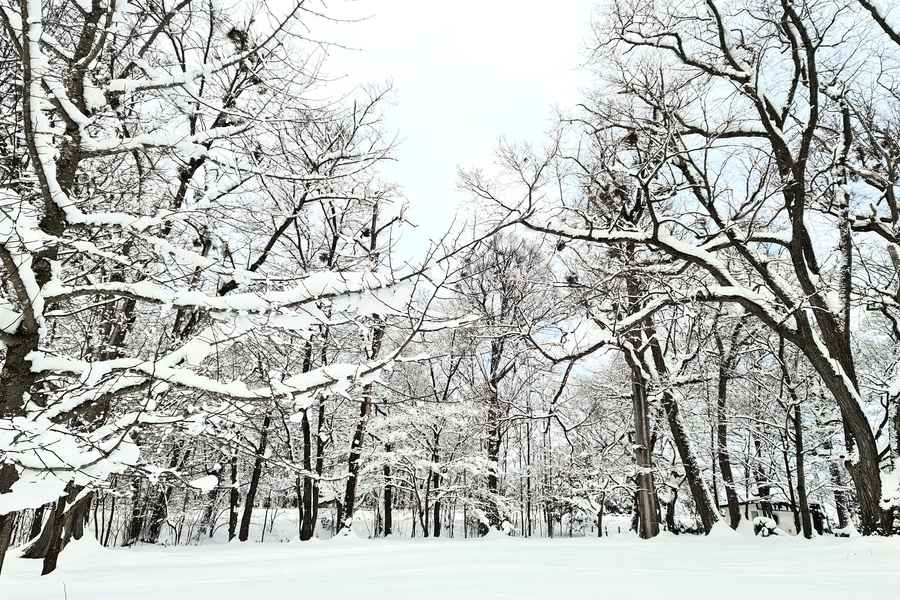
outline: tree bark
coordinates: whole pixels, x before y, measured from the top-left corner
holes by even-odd
[[[717,407],[717,457],[728,505],[730,523],[731,529],[737,529],[741,521],[740,506],[734,483],[734,478],[731,466],[727,442],[728,437],[727,416],[727,392],[728,374],[723,371],[724,367],[720,364]]]
[[[123,546],[129,546],[138,541],[144,524],[143,509],[141,502],[141,485],[139,479],[133,477],[131,486],[132,488],[132,510],[125,538],[123,542]]]
[[[236,535],[238,521],[237,512],[237,506],[239,502],[239,493],[237,487],[237,454],[234,450],[230,460],[230,480],[229,503],[229,517],[228,540],[233,540]]]
[[[304,475],[302,486],[303,491],[302,498],[302,513],[300,539],[304,541],[311,539],[314,535],[317,521],[319,496],[319,481],[318,476],[322,475],[324,464],[324,447],[325,443],[322,439],[322,429],[325,417],[325,409],[324,400],[320,398],[317,422],[315,452],[315,470],[316,478]],[[304,469],[308,471],[312,468],[312,456],[307,461],[307,451],[311,452],[311,441],[308,433],[309,429],[308,414],[304,412],[302,427],[304,431]]]
[[[384,486],[383,501],[384,537],[392,535],[392,519],[393,497],[393,486],[391,482],[391,466],[386,463],[383,467],[383,474],[386,482]],[[386,444],[385,449],[386,453],[390,453],[392,449],[392,444]]]
[[[256,450],[253,470],[245,499],[244,509],[241,519],[238,537],[239,541],[244,542],[249,538],[249,532],[252,513],[255,500],[262,472],[264,457],[267,447],[269,429],[271,417],[270,414],[266,414],[263,421],[259,444]]]
[[[740,327],[740,321],[732,332],[730,346],[726,355],[719,333],[714,333],[719,353],[719,366],[717,392],[717,404],[716,437],[717,459],[725,491],[731,529],[737,529],[741,521],[740,506],[733,475],[728,447],[728,424],[727,413],[728,385],[735,357],[737,338]]]
[[[0,573],[2,573],[3,563],[13,535],[16,521],[16,512],[12,512],[5,515],[0,516]]]
[[[35,510],[30,529],[29,536],[29,540],[33,539],[39,535],[41,531],[43,522],[43,516],[47,505],[42,505]]]
[[[433,537],[440,537],[441,523],[440,517],[441,511],[441,502],[438,498],[438,494],[440,493],[439,487],[441,482],[441,477],[439,473],[435,472],[433,475],[433,489],[435,496],[435,500],[433,506],[433,517],[432,521],[433,529]]]
[[[710,532],[714,524],[719,521],[719,514],[711,499],[709,491],[702,478],[702,473],[681,418],[677,402],[671,391],[664,389],[661,396],[661,402],[667,417],[671,433],[684,469],[689,488],[706,534]],[[656,372],[663,378],[668,377],[668,369],[655,330],[655,325],[649,320],[651,326],[649,344]]]
[[[797,485],[797,492],[800,510],[800,517],[803,536],[808,539],[812,537],[812,524],[806,488],[804,457],[803,429],[801,419],[801,411],[799,402],[794,405],[793,425],[794,429],[795,453]]]
[[[144,542],[154,544],[158,542],[162,529],[163,524],[166,522],[168,515],[168,505],[175,488],[170,484],[164,484],[161,479],[160,484],[162,488],[159,492],[155,501],[151,512],[146,534],[143,539]],[[185,442],[178,440],[173,446],[168,469],[173,470],[177,468],[180,462],[183,464],[186,459],[188,451],[186,451],[184,455],[180,454]]]
[[[488,528],[500,529],[501,517],[498,504],[499,492],[499,458],[502,440],[502,424],[503,410],[500,403],[498,387],[502,378],[501,371],[501,363],[503,352],[503,347],[500,340],[494,339],[491,344],[489,371],[486,452],[489,465],[489,470],[487,476],[487,495],[485,507]],[[482,527],[482,535],[488,532]]]
[[[829,437],[823,443],[822,449],[829,452],[828,465],[829,476],[833,489],[833,493],[838,521],[838,529],[845,529],[850,523],[850,516],[849,503],[846,492],[844,489],[845,485],[837,462],[832,455],[833,449],[833,443]]]
[[[345,489],[343,518],[337,526],[341,529],[352,521],[355,509],[356,495],[363,443],[367,422],[371,415],[373,384],[367,384],[363,387],[362,394],[363,398],[360,407],[359,417],[355,428],[348,459],[348,475]],[[376,357],[380,350],[384,334],[384,325],[379,322],[374,326],[371,347],[370,358]]]
[[[65,495],[55,501],[52,505],[47,519],[40,531],[40,535],[32,539],[22,550],[21,555],[23,558],[36,559],[44,558],[47,554],[52,544],[52,539],[57,525],[61,520],[60,513],[65,509]]]
[[[638,358],[632,355],[632,350],[627,350],[626,359],[630,366],[631,374],[634,427],[633,449],[637,471],[634,479],[637,487],[635,494],[637,521],[634,525],[639,536],[646,540],[659,534],[658,508],[651,457],[646,388],[646,384]]]
[[[364,398],[360,405],[360,411],[351,444],[350,452],[348,458],[348,472],[344,500],[344,511],[341,521],[338,525],[340,531],[345,526],[349,526],[352,520],[355,509],[357,482],[362,452],[363,441],[366,425],[371,408],[370,396],[371,392],[371,385],[366,385],[363,392]]]

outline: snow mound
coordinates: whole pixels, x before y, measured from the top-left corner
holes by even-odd
[[[352,523],[347,523],[338,533],[329,540],[329,543],[336,545],[358,545],[364,542],[366,539],[361,537],[353,531]]]

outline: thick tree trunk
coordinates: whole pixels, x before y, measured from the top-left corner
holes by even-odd
[[[63,548],[73,539],[78,540],[82,538],[84,533],[84,527],[89,523],[91,506],[95,498],[95,493],[91,492],[81,495],[84,490],[83,486],[73,486],[73,492],[70,497],[74,500],[78,495],[82,496],[78,500],[69,506],[64,524],[63,537]]]
[[[488,413],[488,425],[486,445],[486,453],[489,465],[489,470],[487,476],[487,496],[485,510],[489,528],[500,528],[501,518],[498,504],[499,490],[499,459],[502,433],[501,426],[501,419],[502,413],[496,393],[492,390]]]
[[[367,421],[371,410],[371,386],[367,385],[364,390],[364,398],[360,405],[360,414],[355,428],[348,460],[348,472],[344,500],[344,512],[341,521],[338,525],[339,529],[350,525],[355,509],[357,483],[364,435]]]
[[[12,512],[4,515],[0,516],[0,573],[2,573],[3,564],[13,535],[16,521],[16,512]]]
[[[53,503],[47,519],[42,528],[39,536],[33,538],[22,550],[21,555],[23,558],[36,559],[44,558],[48,553],[52,545],[52,541],[55,529],[61,531],[61,518],[60,514],[65,508],[65,495]]]
[[[318,479],[313,477],[313,460],[312,456],[313,442],[308,407],[303,412],[301,422],[302,446],[302,464],[305,472],[302,476],[298,476],[295,483],[297,495],[299,522],[299,539],[306,542],[314,536],[316,526],[318,502]],[[322,458],[324,450],[324,443],[321,438],[322,427],[324,420],[324,400],[319,397],[316,439],[316,474],[321,476]],[[306,346],[302,372],[308,372],[312,366],[312,356],[313,348],[311,340]],[[321,361],[326,365],[327,358],[325,351],[326,344],[323,340]]]
[[[307,478],[311,497],[308,504],[311,512],[306,513],[307,518],[306,525],[304,532],[305,539],[309,539],[314,535],[318,516],[320,489],[319,481],[324,469],[325,443],[322,433],[325,420],[325,400],[320,398],[317,418],[315,468],[314,472],[317,478]]]
[[[671,433],[684,469],[686,479],[698,513],[705,531],[709,533],[715,523],[719,522],[719,515],[717,509],[713,504],[709,491],[702,477],[702,473],[681,418],[677,402],[673,394],[668,390],[663,390],[661,400],[662,405],[667,417]],[[668,369],[656,334],[655,327],[650,319],[649,324],[651,334],[649,344],[656,372],[663,378],[668,377]]]
[[[83,486],[76,486],[70,483],[67,487],[67,495],[60,497],[53,506],[49,516],[41,531],[39,536],[31,541],[21,554],[22,558],[43,559],[42,575],[48,574],[54,571],[57,565],[58,555],[67,544],[73,539],[80,539],[83,534],[83,528],[89,514],[92,493],[79,496],[83,490]]]
[[[844,379],[835,375],[833,363],[822,357],[817,357],[817,362],[822,363],[816,369],[837,401],[840,408],[847,436],[848,446],[848,455],[844,462],[845,466],[853,481],[859,506],[860,532],[866,535],[890,531],[891,514],[880,507],[881,495],[881,479],[879,455],[872,430],[858,400],[858,393],[848,385]]]
[[[11,543],[13,530],[17,516],[15,512],[11,512],[4,515],[0,515],[0,570],[2,570],[3,562],[10,543]],[[18,472],[12,464],[6,463],[0,463],[0,494],[9,493],[13,485],[19,478]],[[0,417],[5,416],[0,412]]]
[[[633,449],[637,471],[634,479],[636,484],[635,501],[637,521],[634,525],[639,536],[647,540],[659,534],[658,508],[651,456],[646,384],[640,365],[629,350],[626,355],[631,371],[634,430]]]
[[[314,495],[314,486],[317,487],[317,481],[305,474],[302,478],[302,492],[299,499],[301,508],[300,540],[305,541],[311,539],[314,534],[315,524],[317,499]],[[303,468],[308,473],[312,473],[312,449],[311,428],[307,409],[302,412],[301,429],[303,441]]]
[[[720,365],[718,388],[717,415],[717,457],[722,479],[725,489],[728,507],[730,524],[732,529],[737,529],[741,521],[740,506],[738,496],[736,492],[728,448],[727,405],[727,383],[728,373],[723,373]]]
[[[123,543],[124,546],[129,546],[138,541],[144,525],[144,520],[143,516],[144,510],[141,501],[141,486],[140,481],[135,477],[132,481],[132,512],[129,521],[125,539]]]
[[[49,177],[53,177],[63,193],[68,194],[74,185],[81,156],[81,127],[70,120],[65,123],[65,129],[55,166],[55,173],[48,173],[41,164],[35,125],[40,120],[34,117],[43,108],[33,105],[32,93],[23,93],[22,98],[22,114],[23,136],[43,200],[43,208],[38,224],[40,231],[54,239],[62,238],[66,228],[65,214],[52,195]],[[26,394],[31,394],[31,400],[41,404],[40,391],[33,388],[38,376],[31,368],[28,354],[38,349],[41,340],[40,321],[43,315],[34,313],[33,306],[23,306],[23,319],[16,332],[5,339],[5,358],[0,374],[0,420],[23,416]],[[80,63],[93,50],[99,30],[98,24],[107,11],[97,3],[85,15],[85,23],[73,49],[72,64]],[[31,270],[39,291],[52,279],[52,264],[58,257],[58,244],[48,242],[32,254]],[[31,43],[21,43],[22,87],[27,90],[43,75],[34,72]],[[65,82],[72,100],[82,112],[88,112],[84,103],[84,69],[79,76],[74,76]],[[0,493],[6,493],[18,477],[15,467],[8,463],[0,463]],[[0,557],[5,555],[11,536],[11,519],[15,519],[16,514],[10,513],[0,524]],[[0,248],[0,260],[7,275],[15,274],[19,267],[5,249]],[[11,279],[18,299],[22,304],[30,294],[19,277]],[[20,18],[23,24],[42,17],[38,14],[30,15],[29,9],[37,4],[22,2]],[[2,530],[10,528],[9,536]]]
[[[168,518],[168,506],[175,488],[171,484],[167,484],[160,492],[155,502],[153,511],[152,511],[146,535],[142,541],[154,544],[158,542],[164,525]]]
[[[263,421],[259,445],[256,450],[253,470],[245,499],[244,509],[241,519],[238,537],[239,541],[244,542],[249,538],[249,532],[252,513],[262,471],[264,459],[264,455],[267,449],[268,436],[271,417],[270,414],[266,414]]]
[[[158,542],[162,529],[163,524],[166,522],[168,515],[168,505],[175,488],[170,484],[164,484],[161,480],[160,484],[162,488],[159,492],[154,502],[150,516],[146,534],[143,539],[144,542],[154,544]],[[169,469],[173,470],[177,468],[180,462],[184,462],[180,453],[183,446],[183,442],[179,441],[173,445],[172,452],[169,463]]]
[[[441,521],[440,517],[441,511],[441,503],[437,496],[440,492],[439,488],[441,481],[441,477],[439,473],[435,472],[433,475],[433,489],[435,496],[435,500],[432,508],[433,512],[432,527],[433,525],[433,537],[440,537],[441,525]]]
[[[35,510],[32,521],[29,533],[29,540],[36,538],[41,532],[43,521],[43,516],[47,505],[42,505]]]

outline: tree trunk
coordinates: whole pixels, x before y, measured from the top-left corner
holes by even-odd
[[[363,441],[367,421],[371,408],[371,385],[366,385],[363,392],[364,398],[360,405],[360,412],[352,440],[348,461],[348,472],[344,500],[344,513],[340,523],[338,523],[339,530],[345,526],[349,526],[355,510],[355,505],[358,473],[359,473]]]
[[[637,488],[635,494],[635,502],[637,521],[634,525],[639,537],[646,539],[654,537],[659,533],[658,510],[650,448],[650,441],[646,391],[646,383],[638,360],[629,349],[626,353],[626,359],[631,368],[631,373],[634,427],[633,449],[637,470],[635,481]]]
[[[143,513],[143,508],[141,504],[141,485],[139,479],[135,478],[132,481],[132,512],[128,523],[128,527],[123,545],[129,546],[138,541],[144,524]]]
[[[360,410],[351,445],[348,461],[348,475],[345,489],[343,518],[338,525],[339,530],[352,521],[355,509],[356,494],[363,443],[367,422],[371,415],[373,384],[366,384],[362,391],[363,399],[360,405]],[[379,354],[384,334],[384,326],[379,322],[374,326],[370,355],[370,359],[374,359]]]
[[[259,445],[256,451],[253,470],[245,499],[244,509],[242,515],[238,537],[239,541],[244,542],[248,540],[251,518],[254,504],[261,476],[264,457],[267,447],[269,427],[271,418],[270,414],[266,414],[263,421]]]
[[[314,494],[314,485],[316,488],[318,482],[308,475],[303,475],[302,480],[302,493],[300,497],[301,515],[300,538],[303,542],[311,539],[314,534],[316,514],[316,507],[317,499]],[[303,440],[303,468],[308,473],[312,473],[312,448],[311,427],[308,415],[308,408],[302,412],[301,428]]]
[[[665,518],[667,530],[671,533],[676,534],[678,533],[675,521],[675,510],[677,499],[677,489],[673,489],[672,500],[666,504],[666,516]]]
[[[489,528],[499,529],[501,521],[498,503],[499,491],[499,458],[502,436],[501,423],[502,413],[496,389],[491,388],[487,417],[487,429],[486,452],[488,461],[487,488],[487,496],[485,510]]]
[[[900,401],[895,401],[895,415],[894,419],[895,433],[896,454],[897,460],[896,469],[900,469]]]
[[[0,516],[0,573],[2,573],[3,563],[13,535],[16,521],[16,512],[11,512],[4,515]]]
[[[848,455],[843,462],[853,481],[859,506],[860,532],[866,535],[890,531],[892,518],[890,512],[881,508],[881,478],[879,454],[873,432],[861,405],[856,375],[848,345],[834,338],[836,334],[822,336],[829,352],[828,356],[805,347],[800,347],[823,381],[838,405],[844,426]],[[835,363],[841,366],[844,374],[836,374]]]
[[[101,544],[105,547],[109,547],[109,538],[111,534],[113,525],[117,500],[115,495],[112,496],[110,511],[109,515],[107,519],[106,527],[104,533],[104,537]]]
[[[52,545],[52,540],[54,532],[61,520],[60,513],[65,509],[65,496],[58,498],[52,505],[50,512],[46,521],[41,529],[40,534],[32,539],[22,550],[21,555],[23,558],[34,559],[44,558],[47,554]]]
[[[501,362],[503,358],[503,345],[499,339],[493,339],[490,344],[491,348],[490,355],[488,387],[488,404],[486,428],[487,437],[486,442],[486,454],[489,464],[489,469],[487,477],[487,495],[485,507],[488,528],[499,529],[502,521],[498,503],[500,491],[499,486],[500,463],[499,459],[503,436],[502,423],[504,412],[499,396],[499,385],[506,373],[502,371]],[[482,527],[482,535],[486,533],[487,529]]]
[[[740,506],[734,483],[734,478],[731,466],[727,440],[728,436],[727,417],[727,387],[729,375],[726,370],[727,365],[720,363],[718,387],[717,414],[717,457],[720,471],[726,494],[731,529],[737,529],[741,521]]]
[[[229,517],[228,540],[233,540],[236,535],[238,521],[237,512],[237,506],[239,502],[239,493],[237,487],[237,454],[233,451],[230,461],[230,480],[229,503]]]
[[[526,489],[526,536],[531,537],[533,533],[532,512],[532,491],[531,468],[531,422],[530,418],[532,413],[530,395],[528,395],[527,406],[529,419],[526,423],[526,479],[525,483]],[[601,516],[602,514],[602,505],[601,507]]]
[[[384,537],[392,535],[393,486],[391,482],[391,466],[386,463],[383,467],[383,473],[385,480],[383,499]],[[392,449],[392,444],[386,444],[385,449],[386,453],[390,453]]]
[[[794,488],[793,476],[789,460],[788,444],[789,440],[785,430],[782,441],[782,454],[786,477],[786,486],[788,494],[788,499],[793,517],[794,521],[795,531],[801,532],[801,526],[799,509]]]
[[[163,486],[154,502],[146,534],[142,540],[147,543],[157,543],[162,530],[162,526],[166,522],[168,515],[168,505],[175,488],[170,484],[161,484]],[[190,450],[186,450],[183,455],[181,452],[184,445],[184,441],[180,440],[173,443],[172,453],[169,463],[169,470],[175,470],[181,464],[183,465],[186,461]]]
[[[439,473],[435,472],[433,475],[433,488],[435,496],[435,499],[433,507],[433,524],[433,537],[440,537],[441,525],[440,515],[441,513],[441,502],[438,498],[439,488],[441,481],[441,477]]]
[[[833,493],[838,521],[838,529],[845,529],[850,523],[850,518],[849,503],[846,493],[844,489],[845,485],[837,462],[832,455],[833,449],[833,443],[829,437],[823,443],[823,450],[827,451],[829,456],[828,461],[828,466],[829,476],[833,489]]]
[[[763,515],[769,518],[773,518],[774,516],[771,506],[771,487],[768,476],[765,471],[762,464],[762,446],[760,441],[755,436],[753,440],[754,450],[752,467],[752,471],[757,487],[757,495],[759,499],[759,504],[762,511]]]
[[[684,469],[689,488],[697,510],[706,533],[710,532],[714,524],[719,521],[719,515],[717,509],[713,504],[709,491],[702,478],[702,474],[688,436],[681,419],[678,405],[674,395],[667,389],[663,389],[661,402],[667,417],[671,433]],[[656,372],[663,378],[668,377],[668,370],[652,319],[647,318],[649,345]]]
[[[29,536],[29,540],[36,538],[41,532],[43,521],[43,516],[47,505],[42,505],[35,510],[30,529]]]
[[[803,429],[801,419],[801,414],[800,403],[795,403],[794,408],[793,422],[794,432],[797,485],[797,493],[799,502],[802,533],[805,538],[812,538],[812,527],[810,511],[806,488],[804,456]]]

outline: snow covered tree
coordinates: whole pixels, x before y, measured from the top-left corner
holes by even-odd
[[[29,555],[44,557],[44,572],[53,571],[61,546],[79,536],[95,491],[106,487],[109,475],[131,467],[150,468],[139,458],[141,442],[162,441],[172,448],[162,472],[179,479],[186,448],[165,432],[180,426],[195,435],[214,429],[225,431],[223,414],[244,413],[246,424],[262,418],[256,444],[230,434],[226,441],[252,456],[264,456],[274,405],[300,416],[324,395],[341,394],[371,383],[400,356],[424,316],[409,304],[420,270],[396,265],[395,271],[378,273],[355,252],[345,257],[318,245],[326,238],[343,243],[344,229],[323,237],[318,230],[349,214],[348,224],[372,207],[373,167],[390,149],[381,137],[378,108],[383,92],[356,94],[342,105],[312,99],[321,79],[322,47],[294,34],[322,18],[302,1],[252,14],[236,12],[212,2],[195,7],[185,0],[170,7],[119,2],[42,2],[24,0],[0,6],[9,115],[3,122],[3,181],[0,190],[0,263],[2,267],[2,367],[0,385],[0,558],[6,550],[18,511],[52,503],[42,534],[29,545]],[[312,368],[294,355],[278,364],[266,346],[272,341],[320,336],[330,323],[353,323],[387,313],[406,320],[406,331],[370,357],[349,354]],[[171,491],[167,483],[148,497],[149,528],[158,528]],[[215,489],[224,472],[220,463],[197,484],[203,490]],[[320,219],[308,216],[315,207],[344,206]],[[349,246],[365,242],[362,227]]]
[[[519,191],[482,188],[478,193],[507,210],[507,221],[559,239],[601,245],[634,245],[668,257],[671,278],[658,287],[640,315],[647,318],[668,307],[698,302],[737,305],[803,354],[838,407],[845,432],[845,466],[853,482],[863,533],[892,531],[892,515],[882,508],[881,453],[871,424],[852,346],[854,289],[854,230],[866,227],[851,213],[869,195],[851,185],[855,147],[853,113],[846,108],[855,90],[872,89],[871,72],[880,73],[881,45],[862,39],[876,13],[854,3],[811,0],[800,2],[758,1],[749,12],[743,2],[701,0],[666,6],[627,1],[614,3],[597,25],[599,62],[607,76],[596,95],[538,163],[547,167],[519,179]],[[595,180],[605,189],[615,189],[617,181],[608,170],[595,170],[593,144],[578,143],[586,140],[612,146],[609,163],[638,193],[622,201],[623,213],[597,218],[578,209],[583,182]],[[642,221],[628,220],[626,210],[642,209]],[[872,65],[871,69],[850,68],[850,63]]]

